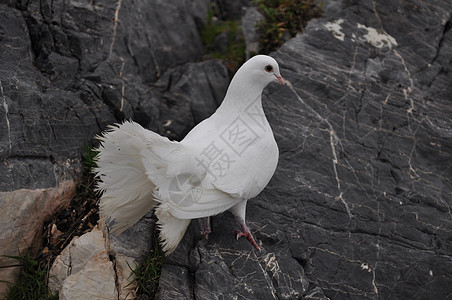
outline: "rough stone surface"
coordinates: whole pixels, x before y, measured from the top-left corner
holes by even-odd
[[[94,257],[91,262],[92,263],[87,265],[79,272],[68,277],[65,281],[59,295],[59,300],[93,299],[109,299],[113,300],[118,299],[118,295],[115,284],[115,273],[113,267],[113,263],[109,260],[107,256],[102,255],[101,257]]]
[[[215,3],[218,11],[217,12],[220,17],[224,19],[231,19],[235,20],[240,19],[242,10],[243,7],[247,7],[252,5],[252,1],[248,0],[235,0],[231,1],[225,0],[215,0],[211,2]]]
[[[190,300],[194,299],[193,287],[191,283],[192,277],[188,269],[187,268],[175,265],[166,265],[164,269],[162,269],[161,276],[159,283],[159,290],[156,296],[156,299],[185,299]],[[174,274],[178,274],[178,277],[174,276]]]
[[[57,87],[58,83],[52,84],[52,76],[47,77],[34,66],[40,64],[34,59],[39,56],[33,52],[36,42],[31,44],[30,37],[34,38],[36,28],[26,23],[31,17],[25,18],[19,10],[0,4],[0,34],[2,41],[0,45],[0,116],[0,157],[1,161],[0,168],[0,191],[10,191],[23,188],[30,189],[56,187],[62,180],[73,178],[74,169],[77,169],[77,160],[89,134],[97,132],[96,128],[113,120],[109,115],[106,105],[99,104],[90,110],[80,97],[80,93],[73,90],[63,90]],[[61,70],[70,71],[69,63],[61,60],[59,56],[50,56],[61,62],[58,66]],[[55,79],[65,78],[65,83],[71,80],[63,75],[57,75]],[[57,62],[51,62],[56,66]],[[98,115],[93,114],[97,111]]]
[[[70,243],[55,260],[51,268],[49,276],[49,287],[54,294],[59,293],[59,299],[118,299],[118,292],[116,288],[115,273],[114,267],[112,262],[109,258],[102,231],[94,227],[92,231],[74,239]]]
[[[10,192],[0,192],[0,228],[3,228],[0,232],[0,277],[3,280],[9,280],[17,277],[19,270],[16,260],[4,257],[4,255],[14,256],[20,253],[27,253],[30,249],[32,253],[36,253],[41,246],[42,236],[42,230],[45,220],[51,216],[54,212],[67,206],[75,193],[75,183],[71,181],[60,182],[59,188],[54,188],[31,190],[23,189]],[[6,283],[0,281],[0,295],[3,295],[7,289]]]
[[[303,266],[310,281],[319,286],[330,299],[447,299],[452,293],[451,281],[452,229],[452,170],[450,162],[452,157],[451,104],[450,99],[452,78],[450,74],[452,58],[451,2],[436,2],[434,6],[420,1],[413,3],[364,1],[344,8],[341,18],[327,21],[340,23],[343,40],[329,30],[325,19],[313,20],[304,34],[297,37],[280,49],[276,56],[283,67],[283,75],[293,83],[304,103],[299,102],[290,91],[271,95],[266,106],[282,152],[278,171],[267,192],[256,205],[263,210],[273,210],[273,215],[281,215],[294,218],[284,226],[291,253]],[[273,201],[279,195],[284,195],[284,201]],[[300,126],[294,131],[294,123]],[[397,19],[391,12],[397,12]]]
[[[451,296],[452,242],[452,145],[451,110],[452,4],[448,1],[388,1],[384,0],[326,1],[325,13],[321,18],[311,21],[304,31],[273,54],[280,63],[282,75],[292,83],[301,100],[287,87],[272,85],[265,92],[264,105],[280,148],[280,160],[276,174],[264,192],[248,203],[247,221],[263,250],[257,253],[243,238],[236,242],[232,230],[237,226],[229,212],[212,219],[213,231],[207,240],[201,236],[198,221],[192,223],[179,248],[165,260],[160,281],[159,299],[173,299],[177,297],[217,299],[445,299]],[[145,1],[9,1],[0,1],[0,188],[4,192],[54,188],[79,174],[80,153],[85,143],[111,123],[132,118],[151,129],[179,140],[197,123],[210,114],[221,101],[228,81],[224,67],[218,61],[200,62],[203,52],[197,28],[206,20],[208,1],[155,1],[151,6]],[[124,246],[113,246],[119,268],[125,269],[124,262],[139,261],[127,238]],[[247,1],[237,0],[225,8],[226,1],[217,1],[221,14],[241,17],[240,7]],[[74,278],[78,281],[95,270],[85,266]],[[102,270],[109,270],[113,265],[108,256],[101,256]],[[9,235],[6,225],[2,222],[0,233]],[[115,286],[106,292],[120,297]],[[150,232],[137,230],[137,235],[148,236]],[[104,281],[112,282],[106,274]]]
[[[164,134],[169,137],[175,139],[179,139],[185,136],[195,125],[211,115],[221,103],[228,87],[229,80],[226,67],[218,61],[211,60],[197,63],[189,63],[182,66],[170,69],[163,75],[159,79],[154,85],[154,92],[160,94],[160,119],[163,123]]]
[[[450,75],[452,55],[451,6],[450,1],[438,1],[433,4],[422,1],[371,1],[345,2],[330,6],[322,18],[311,21],[306,30],[274,53],[282,68],[281,74],[292,83],[301,100],[288,87],[270,86],[265,92],[264,105],[280,148],[280,161],[275,176],[262,194],[248,203],[247,218],[250,227],[264,250],[258,253],[244,240],[235,241],[232,231],[237,226],[228,212],[213,218],[213,231],[208,240],[201,238],[198,224],[192,222],[193,229],[163,267],[161,282],[165,284],[182,280],[178,293],[191,288],[197,297],[213,299],[294,299],[302,297],[309,299],[448,299],[452,293],[452,213],[452,158],[451,95],[452,79]],[[190,279],[181,279],[181,268],[190,272]],[[183,262],[183,267],[173,268],[174,261]],[[162,299],[172,299],[173,295],[162,295]]]
[[[250,56],[250,54],[254,54],[259,53],[260,48],[259,45],[259,40],[260,36],[256,27],[259,22],[263,20],[264,16],[260,13],[256,7],[245,7],[243,13],[243,15],[241,20],[242,24],[242,31],[244,36],[246,47],[246,54],[247,60]]]
[[[147,256],[152,240],[152,234],[154,227],[154,223],[151,212],[135,225],[118,236],[110,235],[105,239],[105,232],[95,227],[92,231],[74,239],[70,243],[55,260],[51,268],[49,276],[49,286],[52,292],[59,295],[65,299],[80,299],[88,297],[104,297],[111,299],[127,300],[136,298],[136,284],[131,284],[134,279],[131,269],[142,263],[143,258]],[[99,284],[102,278],[106,278],[105,283]],[[113,290],[111,288],[113,282]]]
[[[158,132],[174,138],[181,138],[195,124],[213,112],[224,94],[228,81],[224,66],[219,61],[191,63],[202,58],[203,50],[198,30],[207,17],[208,1],[154,1],[153,6],[144,1],[100,1],[92,2],[80,1],[58,2],[32,0],[28,1],[0,1],[0,175],[0,191],[24,193],[20,189],[27,189],[31,193],[42,193],[41,189],[57,189],[63,182],[76,179],[81,173],[80,154],[89,142],[109,124],[131,118]],[[10,223],[1,223],[0,232],[19,238],[22,234],[19,227],[12,233]],[[17,267],[14,272],[10,269],[2,269],[2,279],[14,281],[18,273]],[[45,207],[59,207],[60,201],[46,198]],[[2,250],[0,254],[17,255],[17,250],[25,250],[22,245],[13,251]],[[53,212],[38,215],[43,212],[37,208],[35,218],[48,218]],[[34,238],[41,225],[26,233]],[[172,79],[165,84],[163,75],[169,69],[173,70],[165,76]],[[1,200],[0,206],[11,207],[11,202]],[[26,240],[24,244],[31,245],[31,241]],[[151,87],[160,79],[157,87]],[[190,85],[202,88],[193,89]]]
[[[202,57],[203,51],[197,25],[206,20],[208,3],[204,1],[156,1],[151,5],[145,1],[102,1],[90,2],[82,1],[54,2],[33,0],[25,2],[3,1],[0,5],[0,116],[0,174],[0,190],[9,191],[24,188],[34,189],[58,186],[58,181],[75,177],[73,169],[77,166],[80,154],[86,143],[109,124],[131,118],[158,131],[162,129],[163,124],[159,117],[160,95],[154,93],[149,84],[156,81],[168,68],[179,66]],[[75,160],[68,165],[64,164],[68,158]]]
[[[117,283],[119,294],[119,299],[135,299],[136,293],[135,294],[136,284],[131,284],[135,277],[131,270],[143,263],[143,259],[148,255],[153,241],[152,237],[155,226],[155,222],[152,218],[152,212],[150,212],[133,226],[119,235],[111,235],[105,232],[105,226],[101,227],[107,238],[106,246],[110,257],[114,260]]]

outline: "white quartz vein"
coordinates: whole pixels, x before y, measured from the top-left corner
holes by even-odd
[[[338,144],[342,147],[340,140],[337,135],[333,127],[329,121],[318,113],[311,107],[298,95],[293,86],[290,82],[286,80],[286,84],[292,91],[296,96],[301,103],[308,109],[310,114],[314,115],[319,120],[327,125],[329,129],[330,141],[330,145],[333,158],[333,169],[335,176],[336,181],[339,194],[336,198],[336,200],[341,200],[345,207],[350,218],[354,217],[353,216],[349,207],[347,203],[343,197],[343,194],[341,186],[341,182],[339,177],[337,168],[338,162],[338,158],[336,148]]]
[[[125,63],[123,58],[121,56],[120,59],[122,63],[119,74],[119,76],[121,80],[121,97],[120,112],[122,112],[124,107],[124,96],[125,88],[123,76],[123,70]]]
[[[7,127],[8,133],[8,137],[9,153],[11,153],[12,147],[11,133],[11,129],[8,115],[9,111],[8,105],[6,100],[6,96],[4,94],[3,86],[1,80],[0,82],[0,91],[2,99],[2,104],[5,111],[5,116]]]
[[[114,22],[112,40],[110,46],[109,54],[109,58],[111,57],[113,48],[115,41],[116,37],[117,27],[119,16],[119,11],[121,7],[122,0],[118,0],[117,7],[115,11]]]

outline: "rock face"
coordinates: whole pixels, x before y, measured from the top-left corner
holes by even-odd
[[[65,181],[60,183],[58,188],[39,189],[33,190],[22,189],[10,192],[0,192],[0,234],[0,279],[7,280],[17,277],[20,271],[16,260],[4,257],[4,255],[14,256],[20,253],[24,254],[30,250],[35,253],[40,249],[42,240],[42,231],[45,220],[50,217],[56,210],[61,209],[67,206],[75,193],[75,183],[72,181]],[[7,284],[4,282],[0,282],[0,295],[3,295],[7,290]]]
[[[93,3],[84,1],[54,2],[44,1],[12,1],[0,1],[0,175],[0,191],[11,193],[2,195],[1,227],[2,239],[0,255],[15,255],[36,244],[43,221],[70,200],[68,196],[75,188],[60,192],[65,197],[53,197],[53,192],[66,182],[73,182],[81,173],[80,154],[88,143],[109,124],[131,118],[156,131],[174,138],[181,138],[189,129],[212,113],[220,102],[228,84],[227,71],[219,61],[191,62],[202,59],[203,50],[198,30],[207,17],[208,1],[156,1],[151,5],[146,1],[97,1]],[[15,281],[17,268],[10,269],[2,268],[2,280]],[[12,262],[1,259],[1,267],[9,266]],[[16,224],[25,224],[30,220],[40,220],[21,227]],[[16,206],[24,201],[30,205],[26,207]],[[20,207],[27,209],[27,214],[18,212]],[[4,295],[3,284],[0,296]],[[3,216],[12,210],[13,214]],[[38,209],[30,210],[33,205]],[[6,222],[12,218],[15,222]]]
[[[102,231],[96,228],[90,232],[85,234],[78,238],[74,238],[71,242],[56,259],[50,271],[49,278],[49,287],[54,294],[58,294],[60,299],[118,299],[118,292],[116,288],[114,266],[112,262],[109,258]]]
[[[301,102],[289,90],[270,94],[267,107],[282,153],[278,171],[266,194],[255,203],[255,212],[272,210],[272,215],[289,219],[277,228],[285,228],[287,245],[292,255],[303,267],[312,285],[319,286],[330,299],[428,299],[445,299],[451,295],[452,265],[452,193],[452,134],[450,97],[452,90],[450,73],[452,60],[451,3],[447,1],[436,2],[435,7],[418,0],[407,5],[388,1],[360,1],[359,5],[350,5],[333,18],[314,20],[304,34],[285,44],[275,56],[282,66],[284,76],[293,83]]]
[[[288,87],[270,86],[265,93],[264,106],[280,148],[280,161],[275,176],[261,195],[248,202],[247,220],[251,229],[262,245],[263,251],[258,253],[244,240],[235,241],[232,231],[236,225],[229,213],[213,217],[213,232],[206,241],[200,237],[198,224],[192,222],[192,229],[174,254],[168,258],[160,279],[161,299],[172,299],[179,294],[211,299],[313,299],[445,299],[451,296],[452,268],[452,138],[451,111],[452,79],[450,75],[452,51],[451,1],[426,2],[360,1],[335,3],[328,6],[323,17],[310,22],[304,33],[291,40],[274,54],[281,67],[281,74],[292,83],[301,100]]]
[[[152,237],[155,226],[154,221],[152,218],[152,212],[150,212],[133,226],[118,236],[105,234],[105,230],[103,230],[106,237],[106,247],[110,257],[114,258],[116,277],[118,289],[118,299],[124,300],[129,299],[135,299],[136,295],[136,284],[132,283],[135,277],[132,273],[131,268],[133,269],[137,266],[143,263],[143,259],[149,254],[150,247],[153,243]]]
[[[136,285],[133,281],[135,277],[131,270],[142,263],[143,258],[147,255],[152,243],[152,233],[154,229],[154,223],[151,212],[136,224],[118,236],[106,235],[104,231],[96,227],[90,232],[84,234],[80,237],[75,237],[54,261],[49,274],[49,287],[54,294],[58,294],[61,299],[114,299],[127,300],[136,298]]]
[[[247,60],[253,53],[255,54],[259,53],[259,33],[257,29],[257,25],[264,19],[264,16],[260,13],[256,7],[248,7],[243,11],[242,22],[242,29],[246,45],[246,54]]]
[[[131,118],[162,133],[162,122],[160,118],[161,95],[148,86],[169,68],[179,66],[202,57],[202,46],[197,26],[207,17],[207,1],[158,1],[152,5],[145,1],[130,2],[126,1],[98,1],[94,3],[79,1],[60,3],[42,0],[23,3],[14,1],[0,5],[0,33],[2,40],[0,47],[0,112],[0,153],[1,165],[0,191],[9,191],[22,188],[28,189],[55,187],[62,179],[75,176],[71,171],[77,164],[76,160],[66,165],[67,159],[79,159],[81,151],[87,142],[109,124]],[[193,126],[194,121],[186,118],[180,121],[189,126]],[[178,26],[182,20],[185,26]],[[179,137],[185,132],[177,132]]]
[[[257,253],[244,239],[236,241],[232,232],[236,225],[229,212],[212,219],[213,231],[207,240],[200,236],[199,222],[193,221],[179,248],[165,260],[160,281],[159,299],[187,298],[230,299],[445,299],[452,294],[452,212],[452,127],[450,122],[452,85],[451,71],[452,41],[451,1],[338,1],[326,1],[324,16],[310,22],[304,33],[292,39],[273,55],[280,63],[282,75],[292,83],[296,94],[288,87],[272,85],[265,91],[264,105],[280,149],[280,161],[275,176],[263,193],[248,203],[247,222],[263,250]],[[54,189],[79,175],[81,148],[108,124],[131,118],[155,131],[179,140],[197,123],[212,113],[223,97],[228,83],[227,72],[219,61],[200,62],[203,52],[198,30],[207,17],[208,1],[155,1],[151,6],[145,1],[10,1],[0,3],[0,190],[5,192],[25,194]],[[106,272],[104,283],[113,284],[106,292],[114,298],[129,297],[115,288],[119,281],[112,280],[113,257],[117,260],[117,270],[138,260],[146,250],[134,251],[133,244],[146,245],[152,223],[148,216],[130,230],[137,233],[110,240],[110,247],[89,250],[87,256],[96,257]],[[225,1],[217,1],[222,13],[231,15],[245,2],[237,0],[228,8]],[[78,282],[96,270],[85,264],[73,277]],[[58,206],[46,196],[40,203],[55,210]],[[64,298],[79,294],[69,282],[64,288],[74,290]],[[8,227],[5,222],[1,224],[2,239]]]

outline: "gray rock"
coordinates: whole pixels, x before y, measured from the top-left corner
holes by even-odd
[[[451,216],[452,170],[450,164],[452,149],[450,114],[452,37],[450,12],[452,8],[450,1],[436,1],[434,5],[418,0],[405,5],[394,1],[329,1],[323,17],[312,21],[303,32],[273,54],[280,63],[282,75],[292,83],[301,100],[287,87],[272,85],[265,91],[264,106],[280,148],[280,160],[276,174],[264,192],[248,204],[247,219],[251,230],[263,249],[259,254],[243,239],[236,241],[232,230],[237,226],[231,215],[227,213],[212,218],[213,231],[207,240],[199,234],[199,224],[193,221],[178,249],[164,261],[159,298],[173,299],[175,295],[197,298],[297,299],[446,299],[451,294],[452,220]],[[7,191],[55,187],[65,179],[72,179],[80,172],[79,157],[83,144],[111,123],[131,117],[151,129],[179,140],[197,123],[211,114],[222,100],[228,81],[224,67],[216,61],[190,63],[203,57],[197,26],[204,21],[207,1],[187,1],[143,2],[95,2],[3,1],[0,5],[0,173],[0,190]]]
[[[440,162],[450,160],[451,151],[450,114],[440,109],[448,100],[444,93],[431,88],[430,82],[452,82],[443,73],[430,70],[450,69],[452,61],[443,59],[451,54],[451,44],[439,43],[451,37],[446,25],[451,4],[444,1],[430,14],[422,9],[395,6],[391,3],[382,1],[375,6],[370,2],[360,2],[359,8],[353,5],[344,8],[341,27],[344,37],[343,41],[325,27],[327,18],[312,21],[304,33],[283,46],[275,56],[282,66],[282,74],[293,83],[304,103],[299,102],[292,92],[271,90],[266,105],[282,154],[277,173],[267,190],[255,205],[297,220],[280,224],[289,232],[299,232],[299,237],[292,236],[289,244],[301,244],[301,249],[291,245],[292,253],[300,258],[309,280],[319,285],[325,295],[333,299],[447,298],[452,289],[443,283],[452,279],[447,269],[451,267],[452,246],[450,242],[452,225],[450,211],[451,167]],[[274,201],[280,194],[284,194],[284,200]],[[399,14],[397,18],[390,17],[395,10]],[[415,2],[418,7],[425,7],[423,2]],[[421,24],[430,24],[427,32]],[[416,21],[406,16],[414,13]],[[419,32],[415,37],[409,32]]]
[[[250,56],[250,54],[258,54],[260,49],[259,44],[260,35],[256,27],[265,17],[260,13],[256,7],[247,7],[243,9],[242,24],[242,29],[245,41],[246,47],[246,58],[248,59]]]
[[[175,68],[168,70],[154,85],[154,92],[160,95],[160,117],[162,121],[166,136],[175,139],[183,137],[198,123],[211,115],[221,103],[226,92],[229,80],[227,70],[223,64],[218,61],[212,60],[198,63],[191,63]],[[180,113],[181,110],[187,112],[185,115]]]
[[[218,14],[220,18],[225,20],[227,19],[236,20],[240,19],[243,6],[244,7],[249,7],[252,1],[248,0],[215,0],[214,2],[216,5],[218,9]]]
[[[147,214],[135,224],[119,235],[107,234],[103,225],[102,228],[107,239],[108,250],[110,254],[114,256],[119,255],[130,257],[138,263],[141,263],[143,258],[146,257],[153,243],[152,234],[155,228],[155,222],[152,218],[152,211]]]
[[[155,229],[155,222],[152,216],[152,211],[147,214],[135,224],[119,235],[115,235],[107,233],[104,225],[101,219],[102,228],[103,232],[106,237],[106,247],[110,258],[114,263],[116,280],[118,288],[119,299],[135,299],[137,284],[134,282],[135,276],[132,272],[137,266],[143,264],[143,260],[149,255],[149,251],[154,242],[152,236]]]
[[[229,34],[228,30],[217,35],[214,40],[214,45],[215,49],[221,53],[225,53],[228,49],[229,45],[229,41],[230,33]]]
[[[131,2],[125,1],[88,3],[83,1],[57,2],[43,1],[0,4],[0,33],[2,40],[0,47],[0,140],[0,171],[5,175],[0,177],[0,191],[10,191],[21,188],[44,188],[57,186],[59,181],[74,177],[80,164],[80,152],[89,141],[109,124],[126,119],[134,118],[141,123],[161,132],[163,123],[159,118],[160,96],[154,94],[149,84],[156,81],[168,68],[179,66],[202,57],[203,50],[198,30],[199,23],[204,22],[207,15],[207,1],[158,1],[150,5],[145,1]],[[73,160],[69,166],[64,163],[68,159]]]
[[[161,278],[159,281],[159,290],[156,296],[156,299],[188,299],[186,300],[194,299],[193,288],[191,281],[192,281],[190,273],[186,268],[174,265],[165,265],[161,272]],[[173,276],[177,273],[177,277]]]
[[[292,83],[301,100],[287,87],[272,85],[265,91],[264,106],[280,148],[280,161],[275,176],[262,194],[248,203],[247,219],[252,232],[262,246],[262,253],[258,253],[244,240],[235,241],[232,231],[237,226],[228,212],[213,218],[213,231],[206,240],[200,236],[198,230],[189,231],[179,248],[183,249],[189,263],[186,269],[193,270],[194,292],[197,297],[205,299],[272,299],[276,298],[337,299],[446,299],[452,292],[450,270],[452,266],[451,170],[452,141],[449,105],[452,82],[450,75],[452,49],[450,23],[451,2],[441,1],[432,6],[420,0],[405,6],[386,1],[362,1],[358,4],[346,3],[332,8],[321,18],[311,21],[303,33],[290,41],[274,54],[280,64],[282,75]],[[278,277],[268,271],[264,262],[268,254],[279,267]],[[180,275],[167,271],[161,279],[170,282]]]
[[[161,119],[160,112],[173,111],[171,118],[178,124],[178,115],[185,119],[193,107],[180,102],[173,103],[169,109],[159,92],[150,86],[167,70],[201,58],[204,53],[197,27],[206,20],[208,3],[204,1],[158,1],[150,5],[146,1],[88,2],[84,1],[54,2],[42,0],[25,2],[3,1],[0,5],[0,173],[0,191],[22,194],[27,193],[42,194],[57,189],[67,181],[71,182],[81,175],[81,151],[109,124],[131,118],[161,133],[165,131],[164,126],[169,118]],[[0,232],[8,233],[2,254],[17,255],[18,248],[23,254],[30,246],[34,252],[40,239],[39,233],[43,221],[69,200],[65,198],[39,197],[36,203],[46,202],[41,209],[37,209],[27,216],[28,220],[39,220],[27,226],[13,226],[24,219],[15,211],[10,217],[17,221],[1,224]],[[204,91],[192,91],[201,98],[194,105],[203,107],[193,115],[197,121],[215,108],[208,101],[217,106],[218,96],[227,86],[227,78],[224,74],[224,68],[217,61],[210,71],[209,63],[205,63],[204,72],[216,74],[207,79],[203,72],[204,80]],[[4,279],[13,282],[18,276],[17,269],[7,268],[11,261],[2,262]],[[125,263],[130,257],[121,253],[118,256],[118,268],[126,269]],[[187,127],[174,128],[173,138],[181,138]],[[134,261],[144,253],[137,251],[137,255],[129,253]],[[70,194],[74,188],[61,191],[63,195]],[[15,207],[11,202],[5,200],[3,205]],[[5,289],[2,284],[0,296],[4,296]],[[189,127],[196,121],[190,120]],[[28,230],[25,237],[23,230]]]
[[[89,139],[89,135],[99,131],[99,126],[104,126],[113,120],[109,115],[107,107],[101,103],[90,109],[84,103],[77,92],[69,90],[62,90],[56,86],[66,85],[59,78],[74,78],[73,59],[65,60],[58,54],[46,56],[54,60],[43,66],[49,78],[44,75],[33,66],[32,44],[29,38],[32,34],[20,11],[0,4],[2,42],[0,46],[0,70],[0,99],[1,103],[0,128],[2,142],[0,148],[1,169],[0,186],[1,191],[10,191],[22,188],[30,189],[56,187],[60,181],[74,178],[74,174],[79,167],[79,158],[81,150]],[[57,80],[55,85],[51,84],[51,79]],[[66,68],[61,68],[62,64],[67,64]]]

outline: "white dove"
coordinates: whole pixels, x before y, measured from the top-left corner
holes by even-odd
[[[223,102],[212,116],[195,126],[181,142],[172,141],[144,128],[135,122],[129,121],[111,127],[98,138],[101,142],[98,149],[96,175],[100,179],[97,188],[102,194],[100,201],[100,212],[113,233],[120,233],[130,227],[149,211],[155,208],[163,251],[168,254],[174,251],[185,233],[191,219],[209,217],[230,210],[234,215],[241,226],[241,230],[234,230],[238,237],[246,237],[251,244],[260,249],[245,222],[246,205],[248,200],[258,195],[266,186],[275,172],[278,160],[278,148],[271,129],[263,111],[261,97],[262,91],[269,83],[274,81],[284,84],[277,62],[269,56],[256,55],[243,64],[232,79]],[[208,226],[204,232],[211,232]]]

